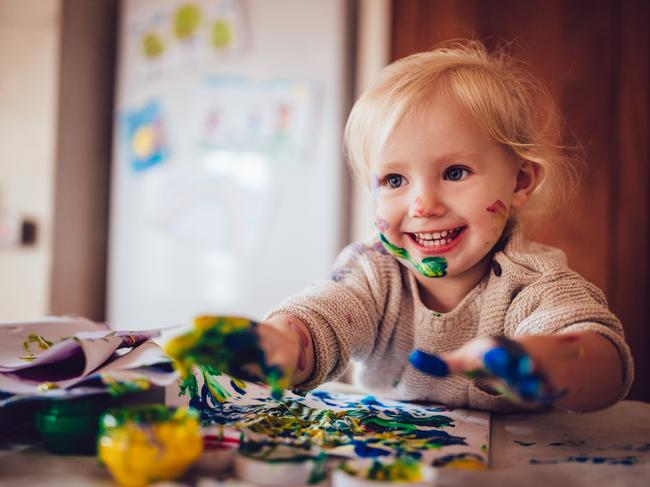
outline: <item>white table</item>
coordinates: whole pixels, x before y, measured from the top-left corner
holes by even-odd
[[[650,403],[624,401],[608,409],[595,413],[582,415],[562,413],[499,415],[492,415],[490,455],[493,469],[486,471],[474,472],[446,469],[440,471],[437,485],[442,486],[575,486],[650,486]],[[39,485],[86,486],[114,486],[109,473],[100,466],[94,457],[52,455],[38,447],[20,451],[0,452],[0,484],[14,487]],[[635,457],[635,465],[608,464],[624,457]],[[535,464],[532,460],[558,463]],[[636,452],[634,448],[647,450]]]

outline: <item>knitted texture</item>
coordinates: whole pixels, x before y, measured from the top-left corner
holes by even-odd
[[[369,391],[389,398],[438,402],[453,407],[468,407],[493,411],[514,411],[519,409],[491,388],[488,382],[474,381],[462,376],[434,378],[417,371],[407,361],[408,354],[415,348],[438,354],[456,349],[475,337],[504,335],[511,337],[567,332],[594,331],[608,338],[620,352],[624,373],[624,383],[619,399],[627,395],[633,379],[633,360],[619,320],[609,311],[605,297],[599,289],[568,268],[564,254],[557,249],[525,241],[520,230],[516,228],[502,250],[495,252],[490,273],[452,310],[441,315],[425,307],[420,298],[415,278],[411,272],[386,252],[378,242],[351,244],[339,254],[330,280],[315,282],[303,292],[286,300],[265,317],[288,313],[303,321],[311,332],[315,353],[315,372],[311,378],[296,389],[309,390],[342,374],[351,360],[360,362],[355,375],[358,382]]]

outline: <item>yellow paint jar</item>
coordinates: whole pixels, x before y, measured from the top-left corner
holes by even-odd
[[[98,444],[98,458],[109,470],[118,483],[127,487],[143,486],[153,482],[178,478],[185,472],[200,455],[202,450],[202,441],[197,411],[190,409],[169,407],[154,404],[115,409],[107,412],[101,417]]]

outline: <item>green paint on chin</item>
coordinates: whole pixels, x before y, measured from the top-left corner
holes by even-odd
[[[389,242],[387,238],[380,232],[380,241],[388,253],[398,258],[404,259],[410,262],[417,271],[425,277],[434,278],[443,277],[447,275],[447,262],[445,258],[436,256],[426,257],[419,263],[414,262],[406,249],[396,246]]]

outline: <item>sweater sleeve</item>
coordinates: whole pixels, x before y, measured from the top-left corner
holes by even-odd
[[[311,390],[326,381],[334,379],[343,373],[351,359],[362,360],[368,356],[374,346],[379,321],[383,313],[386,293],[382,287],[381,268],[376,261],[386,257],[373,247],[362,243],[348,245],[338,256],[329,280],[315,282],[301,293],[286,300],[266,315],[265,320],[279,314],[291,314],[304,322],[310,332],[314,346],[315,358],[315,370],[313,376],[305,382],[295,387],[299,390]]]
[[[623,399],[629,391],[634,377],[634,366],[630,349],[625,341],[623,328],[617,317],[610,311],[605,297],[601,290],[572,271],[568,270],[559,274],[544,276],[522,290],[513,301],[506,319],[506,332],[514,336],[590,331],[595,332],[609,339],[619,352],[623,370],[623,386],[618,399]]]

